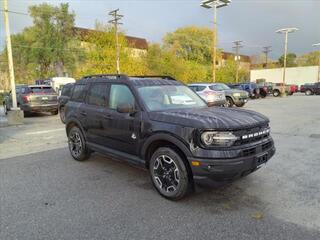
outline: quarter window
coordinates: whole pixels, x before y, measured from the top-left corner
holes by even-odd
[[[118,106],[125,104],[129,104],[133,106],[135,105],[135,100],[133,95],[130,89],[125,85],[117,84],[113,84],[112,86],[111,84],[109,103],[109,108],[112,109],[117,109]]]
[[[105,83],[97,83],[92,85],[88,93],[88,95],[87,100],[88,104],[99,106],[106,106],[107,100],[107,84]]]

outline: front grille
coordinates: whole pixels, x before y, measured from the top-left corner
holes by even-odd
[[[271,149],[272,143],[270,142],[268,142],[262,145],[262,151],[268,150],[270,147]]]
[[[253,155],[256,153],[256,147],[253,148],[247,149],[246,149],[242,151],[242,156],[244,157],[248,156]]]
[[[237,146],[249,143],[255,142],[268,138],[270,134],[269,135],[270,130],[269,127],[265,126],[263,127],[258,127],[248,130],[243,130],[235,133],[235,135],[239,137],[239,139],[233,144],[236,146]]]
[[[272,147],[272,141],[269,141],[269,142],[250,148],[242,150],[239,156],[240,157],[246,157],[261,153],[262,152],[264,152],[268,150]]]

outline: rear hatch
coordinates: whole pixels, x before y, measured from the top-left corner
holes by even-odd
[[[56,92],[49,86],[30,86],[28,95],[26,97],[28,101],[29,102],[33,105],[46,105],[57,104],[58,102],[58,96]]]

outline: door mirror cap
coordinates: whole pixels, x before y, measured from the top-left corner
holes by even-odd
[[[122,113],[126,113],[131,114],[135,112],[136,111],[133,105],[132,104],[124,103],[125,104],[120,104],[117,108],[117,112]]]

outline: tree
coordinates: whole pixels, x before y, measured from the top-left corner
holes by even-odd
[[[210,29],[201,27],[189,26],[190,27],[185,27],[177,29],[174,33],[168,33],[164,38],[164,48],[166,49],[173,50],[178,57],[188,61],[194,61],[198,63],[205,64],[212,64],[212,53],[213,33]]]
[[[75,14],[69,12],[69,5],[63,3],[58,6],[54,6],[44,3],[43,4],[31,6],[29,9],[30,14],[33,19],[33,27],[29,29],[32,33],[31,45],[33,58],[38,67],[37,69],[40,77],[46,77],[50,75],[54,72],[59,76],[63,76],[66,69],[72,70],[75,62],[78,49],[75,49],[73,31]]]
[[[302,55],[297,58],[297,62],[298,66],[317,66],[319,63],[320,51],[315,51],[313,52],[312,52]]]
[[[296,62],[296,58],[297,58],[296,54],[292,53],[288,53],[287,56],[286,66],[289,67],[293,67],[297,66]],[[278,60],[279,63],[281,67],[284,67],[284,55],[282,55]]]
[[[83,42],[85,42],[85,52],[86,58],[83,64],[79,69],[81,70],[75,74],[80,77],[84,75],[99,74],[116,73],[116,50],[115,29],[109,25],[105,25],[101,23],[97,22],[96,26],[94,31],[89,31],[87,35],[83,37]],[[135,57],[131,50],[128,46],[124,33],[119,33],[120,57],[120,71],[129,75],[143,75],[146,71],[145,62],[143,58],[139,58]]]
[[[192,61],[185,60],[179,56],[177,56],[173,50],[164,49],[158,44],[154,44],[149,46],[148,54],[145,59],[149,74],[162,75],[169,75],[186,83],[197,82],[204,82],[208,80],[208,72],[210,71],[210,67],[196,62]]]
[[[227,60],[226,63],[217,70],[217,82],[230,83],[232,83],[236,81],[236,76],[237,66],[236,62],[232,59],[231,58]],[[247,80],[249,76],[249,72],[242,68],[239,68],[239,82],[242,82]]]

